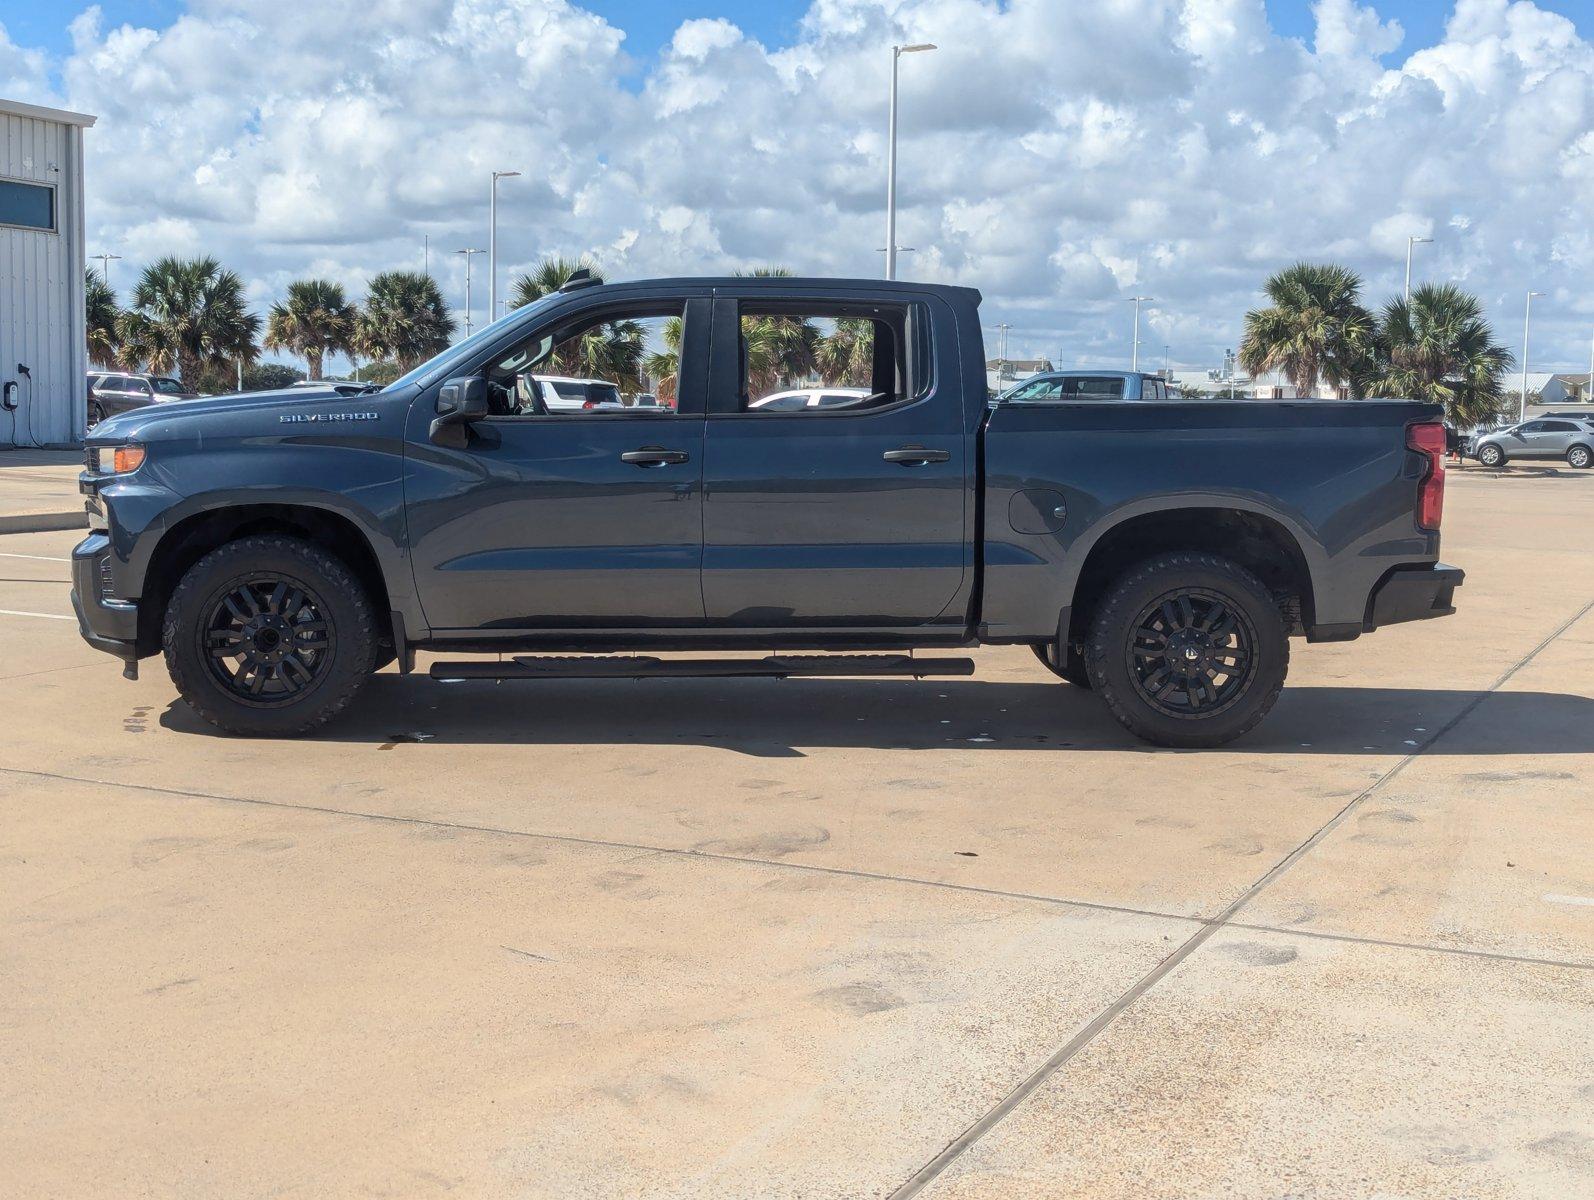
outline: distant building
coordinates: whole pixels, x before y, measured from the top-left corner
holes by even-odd
[[[83,172],[83,130],[95,123],[96,117],[0,99],[0,387],[5,408],[0,410],[0,446],[62,445],[81,441],[86,415],[85,271]]]
[[[1004,391],[1015,383],[1032,375],[1053,370],[1053,363],[1049,360],[990,359],[986,364],[987,385],[994,392]]]
[[[1550,406],[1572,404],[1587,404],[1594,401],[1590,394],[1590,375],[1586,373],[1555,373],[1542,376],[1529,374],[1529,398],[1537,391],[1536,404]],[[1535,380],[1541,381],[1535,386]]]

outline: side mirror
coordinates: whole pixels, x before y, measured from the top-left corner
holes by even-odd
[[[430,423],[429,436],[434,443],[463,448],[467,440],[465,425],[486,417],[489,413],[486,381],[481,375],[450,379],[441,386],[436,404],[437,417]]]

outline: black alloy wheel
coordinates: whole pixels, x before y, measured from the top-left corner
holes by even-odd
[[[345,562],[322,545],[280,533],[247,536],[213,549],[186,571],[167,604],[161,630],[167,668],[183,699],[198,716],[228,732],[252,736],[296,736],[310,732],[343,711],[358,693],[382,653],[376,611],[369,593]]]
[[[1130,675],[1148,706],[1173,717],[1202,716],[1220,712],[1244,694],[1255,673],[1255,631],[1241,609],[1216,592],[1198,588],[1179,588],[1153,600],[1138,615],[1127,652]]]
[[[259,706],[291,702],[317,681],[330,658],[335,633],[321,600],[303,583],[278,574],[263,572],[232,587],[214,604],[203,630],[205,660],[218,684],[242,702]]]
[[[1288,632],[1279,600],[1249,569],[1218,555],[1201,552],[1173,552],[1151,558],[1127,570],[1109,588],[1096,607],[1084,655],[1093,689],[1125,729],[1156,745],[1189,748],[1223,745],[1254,728],[1275,704],[1286,677],[1289,658]]]

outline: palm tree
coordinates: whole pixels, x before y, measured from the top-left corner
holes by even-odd
[[[652,380],[655,394],[662,404],[673,405],[677,400],[679,363],[684,331],[684,323],[682,317],[670,317],[665,321],[662,331],[663,348],[647,355],[642,364],[647,376]]]
[[[87,354],[91,362],[110,367],[116,362],[118,346],[117,324],[120,314],[114,292],[100,274],[87,270],[85,276]]]
[[[336,282],[319,279],[293,281],[289,286],[285,302],[272,305],[267,318],[264,345],[267,349],[284,350],[306,358],[308,379],[320,380],[324,356],[331,352],[351,352],[357,314],[355,307],[347,301],[343,288]]]
[[[595,326],[562,343],[548,359],[548,369],[582,377],[601,378],[613,382],[626,391],[640,391],[644,366],[645,334],[641,325],[634,321],[616,321]],[[579,270],[586,269],[599,284],[605,282],[601,272],[585,255],[578,261],[554,254],[543,260],[534,271],[519,276],[513,281],[510,308],[518,308],[557,291]]]
[[[837,318],[833,333],[819,341],[816,357],[818,369],[828,383],[849,386],[870,386],[873,377],[874,325],[868,318]]]
[[[1337,265],[1299,262],[1269,278],[1265,289],[1272,303],[1271,307],[1248,312],[1238,360],[1253,377],[1270,370],[1280,370],[1303,396],[1313,394],[1320,380],[1336,387],[1347,386],[1359,397],[1367,380],[1375,344],[1375,321],[1360,302],[1361,278],[1353,271]]]
[[[242,279],[209,256],[184,260],[170,255],[146,267],[132,294],[130,307],[121,316],[116,327],[124,361],[146,364],[154,371],[176,371],[185,383],[194,383],[205,366],[255,361],[260,320],[246,309]]]
[[[1478,299],[1453,284],[1425,284],[1413,290],[1409,301],[1398,297],[1385,304],[1378,326],[1378,369],[1369,392],[1374,396],[1407,398],[1444,405],[1447,418],[1458,428],[1474,426],[1498,414],[1503,401],[1502,380],[1514,361],[1513,353],[1496,341]]]
[[[802,380],[814,372],[818,362],[819,333],[806,318],[781,314],[743,316],[741,332],[747,351],[747,384],[750,395],[767,395],[784,385]],[[789,268],[765,265],[749,272],[737,271],[737,276],[762,278],[787,278],[794,274]]]
[[[518,308],[557,291],[580,269],[586,269],[599,284],[605,282],[601,271],[585,256],[578,260],[572,260],[556,254],[544,259],[532,273],[519,275],[512,283],[510,308]]]
[[[447,347],[457,327],[436,284],[429,275],[408,271],[389,271],[377,275],[371,280],[364,306],[356,317],[353,345],[363,357],[394,360],[406,372],[422,361]]]
[[[640,392],[645,344],[645,332],[640,322],[627,319],[595,325],[562,342],[548,360],[549,371],[585,378],[603,379],[614,383],[623,391]]]

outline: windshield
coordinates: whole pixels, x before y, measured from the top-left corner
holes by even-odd
[[[505,327],[549,306],[563,298],[562,293],[554,292],[535,301],[530,305],[515,309],[428,360],[420,364],[385,387],[384,392],[397,391],[433,374],[454,369],[470,358],[483,344],[496,338]]]

